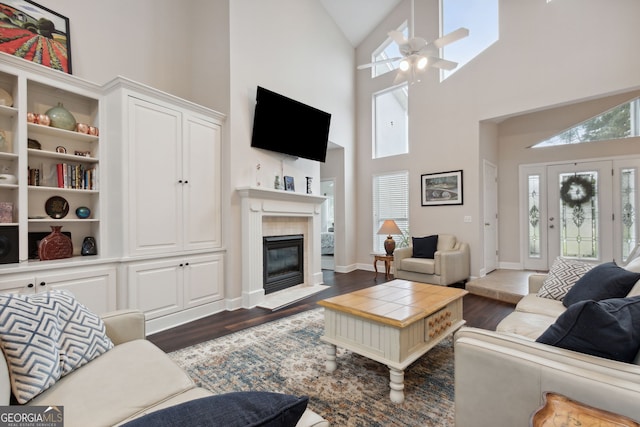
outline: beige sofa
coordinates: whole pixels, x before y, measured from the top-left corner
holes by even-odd
[[[394,253],[394,278],[446,286],[468,280],[470,273],[470,249],[467,243],[458,241],[455,236],[448,234],[439,234],[436,252],[433,259],[427,258],[412,258],[413,250],[412,246],[396,249]]]
[[[66,427],[85,426],[105,426],[120,425],[145,414],[190,400],[213,395],[209,391],[196,386],[189,376],[160,349],[145,339],[144,314],[136,309],[116,312],[102,316],[106,326],[106,332],[115,345],[111,350],[57,381],[53,386],[29,401],[27,405],[64,406],[64,423]],[[0,351],[0,405],[9,405],[11,392],[8,369],[4,356]],[[329,426],[328,422],[308,408],[296,426]]]
[[[543,393],[548,391],[558,393],[588,405],[640,420],[640,366],[597,357],[544,344],[534,341],[566,310],[561,301],[538,297],[537,293],[546,275],[534,274],[529,277],[529,294],[518,303],[515,310],[499,323],[495,332],[467,327],[461,328],[455,335],[455,406],[456,427],[523,426],[528,424],[530,416],[543,404]],[[628,296],[640,295],[640,284],[630,291]]]

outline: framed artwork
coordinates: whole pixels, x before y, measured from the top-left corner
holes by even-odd
[[[285,191],[295,191],[294,180],[295,179],[291,176],[284,176],[284,181]]]
[[[457,171],[453,171],[421,175],[421,190],[422,206],[453,205],[463,205],[463,170]]]
[[[0,51],[61,71],[71,74],[71,56],[69,22],[68,18],[30,0],[3,0],[0,4],[0,19],[2,23],[0,27]]]

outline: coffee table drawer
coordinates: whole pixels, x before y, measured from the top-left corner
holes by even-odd
[[[440,338],[444,335],[451,333],[451,327],[458,324],[462,319],[462,302],[461,301],[455,301],[438,311],[432,314],[424,319],[425,334],[424,339],[426,343]]]

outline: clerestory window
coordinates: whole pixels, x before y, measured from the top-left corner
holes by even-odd
[[[531,147],[535,148],[574,144],[607,140],[613,140],[626,138],[640,136],[640,97],[617,106],[607,111],[540,142]]]
[[[469,36],[448,45],[442,49],[442,57],[458,63],[457,67],[450,71],[443,70],[441,74],[441,80],[446,79],[494,43],[499,40],[499,0],[472,1],[460,0],[441,0],[441,34],[445,35],[461,27],[469,28]]]
[[[402,57],[398,45],[390,38],[388,37],[372,54],[371,61],[374,62],[385,61],[389,59]],[[384,63],[372,67],[372,77],[374,78],[382,75],[386,73],[397,69],[400,59]],[[403,33],[406,39],[408,37],[408,26],[406,21],[396,30]]]

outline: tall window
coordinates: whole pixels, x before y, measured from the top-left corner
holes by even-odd
[[[391,219],[395,221],[402,232],[408,232],[409,226],[409,220],[408,216],[409,206],[408,177],[408,171],[397,172],[377,175],[373,176],[373,251],[376,253],[384,253],[384,241],[387,236],[377,234],[382,224],[386,220]],[[397,246],[399,246],[401,236],[392,236],[396,241]]]
[[[406,83],[400,86],[373,94],[374,121],[375,131],[373,145],[373,159],[408,153],[408,86]]]
[[[441,0],[441,29],[443,36],[461,27],[469,28],[469,36],[446,46],[443,49],[442,58],[458,62],[459,66],[450,71],[443,71],[441,75],[442,81],[461,68],[499,39],[499,0],[470,1],[466,0]]]

